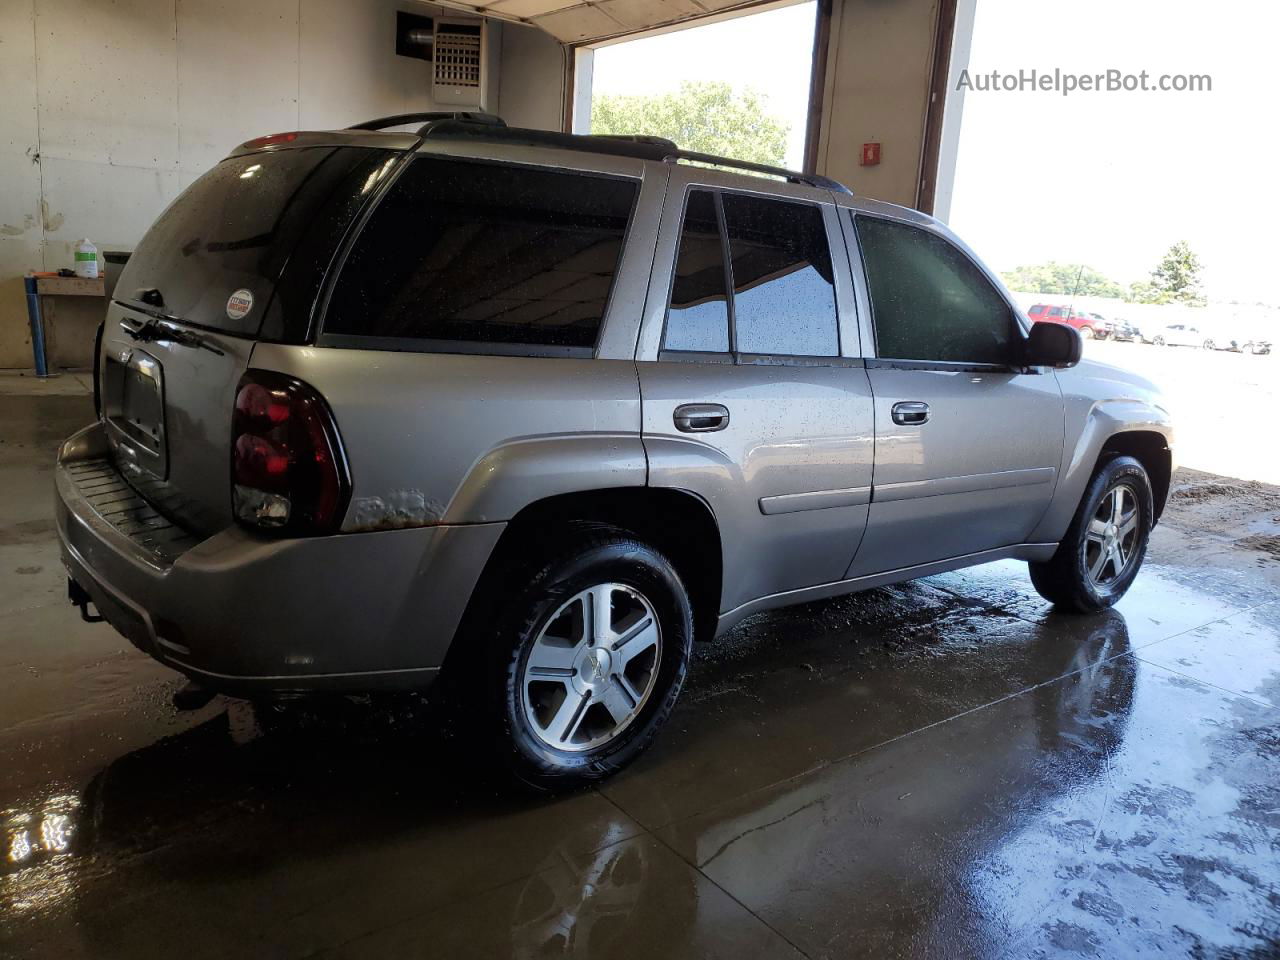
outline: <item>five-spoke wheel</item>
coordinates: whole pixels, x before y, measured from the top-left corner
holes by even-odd
[[[531,786],[554,789],[597,781],[620,769],[647,747],[674,707],[688,667],[693,637],[692,604],[680,575],[662,551],[626,531],[598,523],[571,525],[551,542],[536,546],[493,586],[499,593],[491,599],[497,672],[485,674],[490,691],[501,698],[491,716],[514,775]]]
[[[1053,556],[1047,561],[1029,563],[1032,582],[1042,597],[1063,608],[1085,613],[1104,609],[1119,600],[1129,588],[1142,563],[1155,514],[1150,481],[1142,464],[1132,457],[1113,454],[1101,462],[1083,493],[1077,512]]]
[[[581,591],[566,602],[537,634],[525,663],[520,683],[527,718],[535,735],[550,747],[567,751],[587,750],[605,743],[624,731],[643,708],[654,687],[657,665],[662,653],[662,634],[652,604],[636,589],[620,583],[602,583]]]
[[[1092,582],[1099,587],[1114,582],[1125,574],[1135,555],[1134,542],[1138,535],[1139,513],[1137,493],[1127,483],[1121,483],[1110,489],[1099,505],[1088,525],[1082,546],[1085,567]]]

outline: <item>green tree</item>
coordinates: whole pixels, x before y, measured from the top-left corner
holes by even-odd
[[[790,125],[768,113],[763,96],[750,88],[738,91],[724,82],[685,83],[676,92],[650,96],[638,95],[597,95],[592,100],[591,133],[620,135],[639,134],[670,139],[684,149],[772,165],[783,164]]]
[[[1177,241],[1167,250],[1155,268],[1151,272],[1149,281],[1140,281],[1131,285],[1129,295],[1130,301],[1142,303],[1180,303],[1192,305],[1202,305],[1206,302],[1200,290],[1202,265],[1198,257],[1185,241]]]
[[[1124,292],[1121,286],[1093,268],[1082,264],[1062,264],[1052,261],[1044,264],[1018,267],[1001,275],[1010,288],[1024,292],[1121,298]]]

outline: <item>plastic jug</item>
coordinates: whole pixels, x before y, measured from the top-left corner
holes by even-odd
[[[77,277],[92,279],[99,277],[98,248],[87,238],[80,241],[74,248],[74,272]]]

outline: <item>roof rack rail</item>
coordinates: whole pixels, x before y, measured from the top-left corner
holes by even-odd
[[[645,160],[673,163],[683,161],[759,173],[843,194],[853,194],[846,186],[830,178],[772,166],[680,149],[672,140],[655,136],[637,135],[571,134],[553,131],[508,127],[497,118],[484,114],[414,114],[407,116],[432,118],[418,132],[420,136],[444,139],[478,139],[628,157]]]
[[[663,158],[666,162],[673,163],[683,161],[750,171],[777,177],[793,182],[841,193],[852,195],[852,191],[839,181],[816,174],[809,174],[774,166],[678,149]]]
[[[487,113],[471,111],[455,111],[443,112],[437,111],[399,114],[375,119],[350,126],[348,130],[379,130],[411,123],[421,123],[427,126],[435,122],[447,120],[468,122],[494,127],[505,128],[506,124],[500,117]]]
[[[678,151],[679,147],[675,142],[663,137],[634,134],[592,134],[593,137],[627,143],[631,143],[662,147],[672,151]]]

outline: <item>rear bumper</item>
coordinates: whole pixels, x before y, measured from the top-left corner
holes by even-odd
[[[139,649],[208,686],[237,693],[326,689],[354,690],[418,688],[430,683],[442,663],[473,589],[505,525],[500,523],[429,527],[295,539],[266,539],[234,525],[204,540],[183,538],[180,531],[158,538],[142,524],[121,520],[118,509],[92,492],[113,481],[102,476],[101,460],[107,449],[100,423],[73,435],[58,452],[56,516],[63,560],[71,577],[89,593],[101,614]]]

